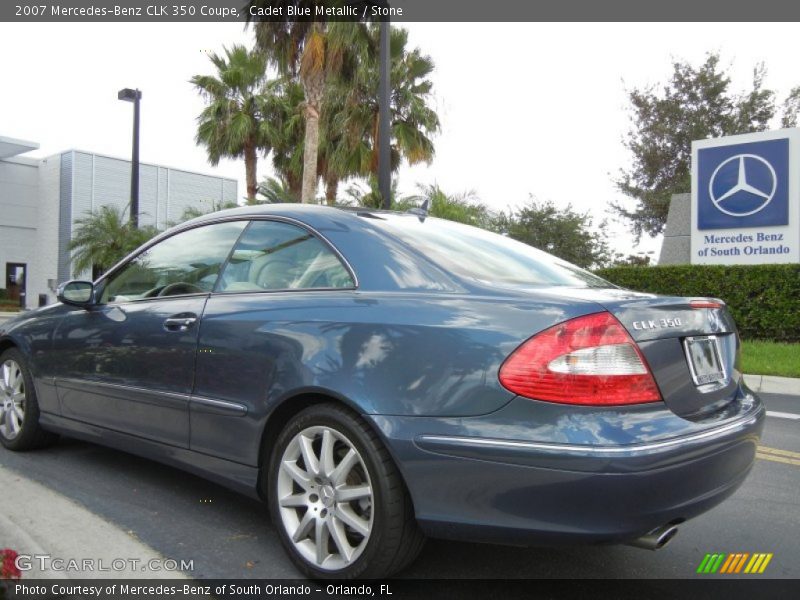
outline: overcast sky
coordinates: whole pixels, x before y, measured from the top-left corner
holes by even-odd
[[[436,107],[443,125],[436,142],[436,158],[430,166],[403,167],[398,175],[401,193],[413,193],[417,183],[438,183],[448,192],[474,190],[485,203],[498,210],[523,204],[530,195],[591,212],[597,222],[605,218],[607,202],[620,199],[611,182],[615,173],[631,161],[620,140],[629,126],[625,88],[660,83],[670,76],[673,57],[699,63],[708,51],[721,51],[724,63],[731,64],[735,89],[747,87],[755,64],[764,60],[769,70],[766,84],[783,96],[800,81],[800,39],[796,24],[424,24],[410,24],[410,43],[431,56],[437,66],[433,76]],[[141,161],[238,178],[240,197],[245,194],[243,162],[225,161],[215,168],[208,166],[204,150],[194,145],[195,121],[203,102],[188,82],[192,75],[213,72],[206,53],[234,43],[250,43],[252,33],[239,24],[75,24],[1,23],[0,135],[38,142],[42,148],[29,156],[41,157],[72,148],[128,158],[130,154],[131,106],[116,99],[117,89],[136,86],[142,90]],[[624,225],[611,222],[612,243],[619,252],[633,252],[633,242]],[[661,241],[646,238],[636,251],[658,251]],[[267,161],[259,161],[259,177],[272,172]]]

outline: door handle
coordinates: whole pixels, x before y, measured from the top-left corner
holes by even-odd
[[[164,320],[163,325],[164,329],[168,331],[182,332],[187,330],[197,322],[197,316],[193,314],[180,314],[178,315],[174,315]]]

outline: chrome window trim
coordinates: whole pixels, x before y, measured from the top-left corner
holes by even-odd
[[[157,296],[148,298],[143,298],[120,301],[108,302],[104,304],[97,304],[89,308],[91,309],[95,309],[103,307],[122,307],[130,304],[134,304],[157,301],[175,300],[204,297],[208,297],[211,292],[205,292],[201,293],[195,293],[179,295],[162,296],[162,297]]]
[[[157,300],[186,298],[208,296],[213,292],[211,291],[186,294],[147,298],[132,299],[119,302],[113,302],[101,303],[97,301],[102,295],[102,288],[97,287],[101,284],[105,284],[111,276],[125,267],[133,260],[154,246],[177,235],[206,226],[219,223],[227,222],[244,221],[245,225],[223,261],[220,265],[220,270],[214,283],[215,287],[233,249],[243,233],[247,230],[252,220],[247,218],[227,218],[200,223],[189,227],[181,228],[167,235],[160,234],[150,240],[137,251],[127,256],[93,282],[95,306],[119,306],[131,303],[136,303]]]
[[[213,292],[211,296],[230,296],[237,295],[260,294],[293,293],[313,292],[352,291],[356,291],[356,288],[352,287],[321,287],[319,288],[286,288],[266,290],[238,290]],[[186,296],[177,296],[181,298]]]
[[[285,290],[256,290],[244,292],[219,292],[213,291],[200,294],[191,294],[129,300],[122,303],[97,304],[97,306],[117,306],[128,303],[135,303],[168,298],[187,298],[195,296],[204,296],[249,293],[269,293],[289,291],[295,292],[357,290],[360,285],[356,272],[346,258],[330,240],[313,227],[303,222],[293,218],[280,215],[231,215],[212,219],[177,229],[164,236],[160,235],[155,237],[135,252],[125,257],[95,281],[95,298],[97,298],[98,286],[105,283],[107,279],[151,247],[180,233],[201,227],[225,222],[240,221],[246,222],[242,235],[254,221],[276,221],[292,224],[308,231],[322,241],[336,256],[342,263],[354,282],[353,287],[333,288],[297,288]],[[220,268],[220,276],[227,264],[227,258]],[[231,247],[232,252],[241,235]]]
[[[300,227],[318,239],[331,250],[348,272],[354,285],[345,287],[287,288],[268,290],[219,291],[215,289],[210,294],[214,296],[222,295],[257,294],[266,294],[286,292],[304,292],[337,291],[347,290],[354,291],[359,288],[359,282],[354,269],[336,246],[316,229],[302,222],[292,218],[276,215],[268,215],[264,216],[253,216],[232,248],[228,258],[221,268],[220,277],[226,268],[236,246],[252,224],[256,221],[271,221],[282,222]],[[214,287],[218,284],[218,279]]]

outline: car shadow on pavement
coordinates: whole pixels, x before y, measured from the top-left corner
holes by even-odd
[[[63,439],[53,446],[33,452],[15,453],[0,450],[0,463],[75,501],[126,531],[168,558],[193,561],[193,568],[185,574],[198,578],[295,578],[300,576],[284,553],[265,504],[183,471],[119,451],[70,439]],[[643,551],[621,546],[550,548],[525,548],[429,540],[420,557],[401,577],[418,578],[545,578],[648,577],[659,576],[648,570]]]

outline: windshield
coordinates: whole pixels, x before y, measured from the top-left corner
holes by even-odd
[[[380,214],[380,218],[371,219],[370,223],[396,236],[441,267],[459,276],[493,284],[515,286],[558,286],[611,288],[615,286],[596,275],[533,247],[504,236],[478,228],[436,218],[427,218],[423,221],[414,215]]]

